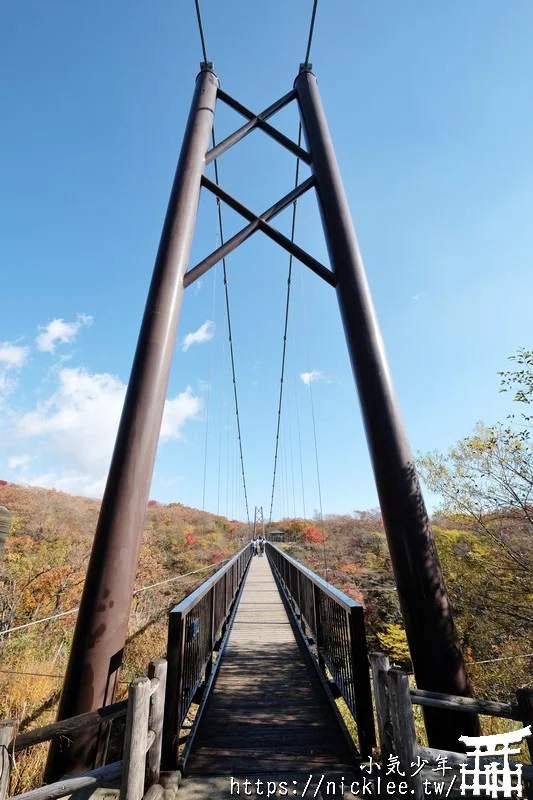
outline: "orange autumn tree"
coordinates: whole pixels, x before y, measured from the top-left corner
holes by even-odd
[[[279,527],[291,536],[296,541],[303,541],[313,545],[322,545],[324,542],[324,534],[314,525],[307,520],[299,518],[290,518],[280,520]]]
[[[311,544],[320,545],[324,543],[324,537],[322,533],[316,527],[312,525],[307,525],[302,532],[303,536],[307,542]]]

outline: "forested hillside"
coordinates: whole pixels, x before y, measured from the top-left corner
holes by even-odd
[[[503,423],[490,426],[479,423],[472,434],[451,447],[447,453],[432,452],[419,456],[418,467],[423,483],[442,499],[441,508],[431,521],[437,547],[470,675],[477,695],[500,700],[512,699],[516,687],[533,685],[533,449],[531,437],[533,417],[529,412],[533,397],[533,352],[521,350],[510,359],[517,368],[500,373],[501,391],[510,393],[518,410]],[[360,512],[350,516],[330,516],[311,525],[301,520],[283,520],[279,527],[287,531],[291,553],[355,599],[365,604],[368,634],[371,646],[384,650],[400,664],[408,666],[409,659],[380,512]]]
[[[100,505],[97,501],[50,490],[6,484],[0,486],[0,505],[12,510],[13,524],[0,565],[0,718],[15,718],[22,721],[22,728],[40,725],[53,721],[76,618],[76,613],[56,616],[76,608],[80,598]],[[123,686],[134,677],[145,672],[149,659],[166,654],[167,610],[212,573],[216,565],[240,548],[245,529],[241,524],[174,503],[163,507],[149,501],[139,568],[122,673]],[[44,763],[45,744],[17,757],[17,782],[12,791],[20,792],[31,786],[35,775]],[[155,584],[197,570],[201,572],[151,588]],[[48,617],[55,618],[35,625],[28,624]],[[5,633],[13,628],[28,625],[16,631]]]
[[[526,555],[530,539],[523,520],[510,511],[499,515],[493,514],[477,522],[467,514],[441,513],[433,519],[433,530],[469,671],[477,696],[511,701],[517,686],[532,686],[533,646],[533,583],[531,569],[531,557]],[[288,542],[282,547],[354,599],[365,605],[367,631],[370,649],[384,651],[398,664],[410,669],[409,653],[403,627],[387,545],[379,513],[364,512],[348,516],[327,516],[323,524],[316,520],[312,525],[301,520],[282,520],[279,527],[287,532]],[[324,542],[311,544],[308,539],[310,529],[315,540],[318,532]],[[531,658],[520,658],[529,652]]]
[[[532,686],[533,648],[533,457],[531,442],[531,417],[522,412],[501,425],[478,425],[473,433],[446,452],[421,455],[417,464],[425,485],[442,498],[442,506],[431,522],[466,660],[476,696],[510,701],[518,686]],[[0,716],[21,719],[23,728],[52,721],[59,694],[100,505],[97,501],[48,490],[0,483],[0,504],[12,510],[13,524],[0,564],[0,678]],[[165,655],[167,610],[212,573],[216,565],[238,550],[251,534],[244,524],[172,503],[164,507],[149,501],[122,675],[123,685],[144,671],[150,658]],[[386,651],[393,661],[409,669],[409,657],[382,520],[379,511],[365,511],[343,516],[331,515],[322,520],[284,519],[274,525],[285,532],[284,549],[365,606],[369,649]],[[501,374],[502,385],[526,411],[533,396],[533,355],[522,350],[516,357],[518,370]],[[15,792],[29,788],[44,759],[45,746],[18,758]]]

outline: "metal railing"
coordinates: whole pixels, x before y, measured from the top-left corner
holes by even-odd
[[[360,751],[363,756],[369,756],[376,742],[363,606],[356,602],[269,542],[267,542],[267,555],[295,612],[300,628],[309,641],[315,644],[319,666],[325,675],[329,672],[334,683],[356,720]]]
[[[207,683],[213,666],[213,655],[223,638],[228,620],[251,558],[251,550],[249,542],[224,566],[169,612],[167,656],[168,673],[163,732],[163,762],[171,767],[176,763],[180,728],[200,686]]]

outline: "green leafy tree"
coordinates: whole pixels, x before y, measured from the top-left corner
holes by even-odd
[[[488,426],[479,422],[472,435],[463,439],[444,454],[433,452],[419,458],[419,470],[423,480],[442,500],[438,524],[434,526],[436,541],[456,619],[468,660],[489,663],[472,667],[471,674],[478,692],[510,698],[517,685],[527,685],[530,681],[531,660],[521,658],[524,654],[533,651],[533,560],[532,553],[533,519],[533,445],[530,438],[532,417],[521,413],[519,421],[511,414],[506,423]],[[521,349],[513,359],[521,369],[499,373],[502,380],[502,391],[514,391],[514,401],[528,404],[533,402],[533,353]]]

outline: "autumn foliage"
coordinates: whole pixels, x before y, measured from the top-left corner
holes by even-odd
[[[302,532],[303,536],[308,543],[313,544],[324,544],[324,537],[320,531],[313,525],[308,525]]]
[[[0,632],[75,609],[79,603],[100,506],[98,501],[49,490],[4,483],[0,484],[0,504],[12,512],[12,531],[7,539],[0,567]],[[47,724],[53,721],[76,619],[75,612],[0,637],[0,718],[15,718],[21,721],[21,729]],[[149,500],[135,590],[215,564],[229,557],[242,545],[244,529],[241,524],[175,503],[166,506]],[[188,594],[213,572],[206,570],[138,594],[133,601],[121,677],[124,682],[144,673],[150,658],[165,656],[168,608]],[[22,793],[39,783],[46,750],[45,746],[18,755],[11,794]],[[26,678],[25,673],[34,673],[43,677]]]

